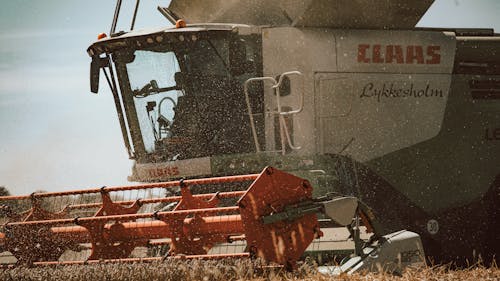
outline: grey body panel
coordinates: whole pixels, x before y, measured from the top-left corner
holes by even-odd
[[[197,23],[202,22],[218,22],[231,23],[235,22],[256,25],[315,27],[373,29],[404,29],[413,28],[434,1],[430,0],[415,1],[403,0],[387,0],[381,1],[359,0],[281,0],[277,1],[257,0],[213,0],[209,1],[201,0],[195,1],[173,0],[168,7],[177,14],[189,22]]]

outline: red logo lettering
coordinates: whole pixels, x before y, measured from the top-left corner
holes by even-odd
[[[382,57],[381,50],[382,45],[374,45],[373,48],[373,52],[372,61],[375,63],[384,63],[384,58]]]
[[[372,45],[368,44],[358,44],[358,54],[357,59],[358,63],[386,63],[390,64],[394,63],[399,64],[441,64],[440,46],[434,45],[427,46],[415,45],[401,46],[403,45],[384,45],[376,44]]]
[[[148,172],[149,176],[152,177],[156,178],[161,177],[168,177],[175,176],[180,174],[178,167],[173,166],[169,166],[167,167],[157,168],[149,169]]]
[[[403,50],[401,46],[397,45],[388,45],[386,48],[386,63],[393,63],[394,59],[398,64],[403,64],[404,62]]]
[[[362,44],[361,43],[358,47],[358,62],[368,63],[371,61],[365,56],[367,55],[366,52],[370,47],[370,45]]]
[[[422,46],[407,46],[407,50],[406,61],[407,64],[414,64],[415,62],[419,64],[424,64],[423,50]]]
[[[440,46],[428,46],[427,49],[427,55],[429,59],[426,60],[426,64],[439,64],[440,62],[441,56],[439,52],[440,52]]]

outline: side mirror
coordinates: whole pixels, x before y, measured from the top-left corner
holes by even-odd
[[[289,77],[288,76],[284,76],[280,87],[279,90],[279,95],[282,96],[287,96],[291,94],[291,82]],[[280,75],[279,75],[275,77],[276,81],[278,81],[280,77]]]
[[[90,69],[90,84],[91,92],[94,93],[98,93],[99,83],[100,73],[100,69],[103,67],[108,66],[108,58],[102,58],[98,56],[93,56],[92,59]]]

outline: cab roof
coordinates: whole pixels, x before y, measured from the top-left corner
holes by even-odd
[[[217,31],[226,32],[235,32],[241,34],[247,34],[258,33],[259,27],[242,24],[209,23],[207,24],[189,24],[185,27],[181,28],[177,28],[173,26],[155,28],[139,29],[126,32],[121,31],[111,35],[111,36],[97,41],[90,45],[87,50],[88,56],[94,56],[129,46],[135,42],[135,39],[156,40],[157,37],[163,34],[184,33],[193,33]]]

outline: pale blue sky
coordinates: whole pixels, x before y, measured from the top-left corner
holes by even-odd
[[[132,164],[125,151],[111,94],[102,80],[99,95],[90,94],[88,83],[89,59],[85,51],[100,32],[109,32],[115,1],[109,0],[86,0],[82,1],[54,0],[1,0],[0,19],[0,185],[6,185],[13,194],[30,193],[38,189],[53,191],[107,185],[125,184]],[[437,0],[418,25],[423,26],[460,27],[490,27],[500,31],[500,0]],[[169,0],[142,0],[136,27],[149,27],[169,24],[156,10],[157,5],[168,5]],[[127,29],[129,21],[120,24],[118,29]],[[123,0],[133,6],[134,0]],[[123,14],[127,19],[127,10],[125,6]]]

